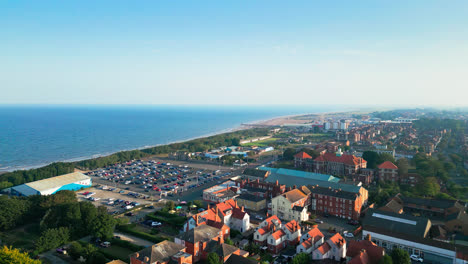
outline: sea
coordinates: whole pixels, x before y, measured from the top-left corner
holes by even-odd
[[[345,110],[344,106],[179,106],[175,105],[161,106],[111,106],[55,105],[51,106],[39,105],[2,105],[0,109],[0,172],[40,167],[58,161],[75,161],[102,156],[125,150],[138,149],[196,138],[231,131],[240,127],[242,123],[250,123],[280,116],[314,113],[333,112]]]

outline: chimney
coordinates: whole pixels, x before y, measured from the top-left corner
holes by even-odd
[[[295,185],[293,185],[293,189],[296,189],[298,187]]]
[[[135,258],[138,258],[139,256],[139,252],[136,252],[135,254]]]
[[[276,181],[276,185],[279,185],[279,183],[277,179]]]
[[[238,208],[237,200],[235,200],[235,208]]]
[[[242,206],[241,209],[242,212],[244,212],[244,206]]]
[[[369,234],[367,234],[365,238],[365,240],[370,241],[371,241],[371,235]]]
[[[145,263],[149,263],[149,257],[147,256],[145,256],[144,261]]]
[[[207,210],[210,210],[210,205],[208,203]]]
[[[219,210],[217,205],[216,208],[216,216],[218,216],[218,210]]]
[[[266,214],[266,218],[270,217],[269,216],[268,211]]]

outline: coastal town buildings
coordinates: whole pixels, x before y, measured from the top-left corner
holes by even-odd
[[[271,210],[272,214],[277,215],[281,219],[289,221],[294,220],[301,222],[302,221],[306,221],[309,219],[307,206],[308,204],[309,196],[302,191],[298,189],[292,189],[292,190],[282,194],[275,197],[271,200]]]
[[[232,229],[244,232],[250,229],[250,217],[249,215],[242,206],[238,206],[237,201],[231,199],[221,203],[219,203],[212,207],[204,211],[194,215],[190,217],[184,225],[183,230],[187,231],[192,229],[198,226],[205,225],[218,226],[225,225]],[[225,229],[225,234],[228,234],[229,230]]]
[[[348,176],[356,174],[362,169],[367,167],[367,161],[362,158],[353,155],[343,154],[341,150],[339,150],[335,153],[326,153],[320,156],[313,160],[313,171],[317,173],[322,173],[341,176]]]
[[[385,254],[385,249],[376,245],[375,243],[371,241],[371,236],[367,235],[363,240],[353,240],[349,241],[346,254],[348,260],[348,264],[378,264],[381,259]]]
[[[346,257],[346,240],[338,233],[336,233],[324,243],[317,248],[312,252],[312,259],[315,260],[332,259],[336,261],[340,261]]]
[[[324,243],[324,237],[325,237],[321,231],[316,227],[318,226],[314,226],[313,228],[307,231],[301,236],[300,240],[300,244],[297,246],[296,251],[298,253],[306,253],[310,254],[321,245]]]
[[[274,254],[277,254],[288,246],[294,246],[299,242],[301,235],[301,228],[296,220],[291,220],[291,221],[282,226],[280,229],[275,229],[275,226],[273,226],[273,231],[267,238],[267,246],[269,251]]]
[[[239,188],[237,186],[236,182],[232,181],[227,181],[223,183],[204,190],[203,193],[203,200],[210,203],[220,203],[234,198],[238,196],[237,192],[238,192]]]
[[[365,187],[347,184],[329,184],[329,186],[309,186],[311,201],[311,210],[321,214],[325,213],[339,217],[348,219],[359,220],[362,208],[367,204],[368,196],[368,191],[364,188]]]
[[[169,241],[167,240],[151,246],[130,255],[130,264],[167,264],[171,263],[184,264],[189,264],[194,263],[192,258],[192,254],[186,252],[186,246]]]

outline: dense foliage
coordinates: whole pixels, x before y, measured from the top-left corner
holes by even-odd
[[[43,263],[39,260],[35,260],[31,259],[29,255],[27,253],[23,253],[16,249],[10,247],[4,246],[0,248],[0,264],[23,263],[21,264],[39,264]]]
[[[402,249],[399,249],[397,248],[392,250],[391,255],[393,263],[404,264],[411,264],[411,262],[410,257],[408,252]]]
[[[387,153],[379,153],[372,151],[364,151],[362,157],[363,159],[367,161],[367,168],[376,169],[378,165],[386,161],[391,161],[389,162],[395,163],[395,160],[393,156]]]
[[[307,264],[310,260],[310,255],[306,253],[300,253],[295,256],[294,257],[291,262],[293,264]]]
[[[58,163],[53,163],[44,167],[36,169],[24,170],[19,170],[2,174],[0,174],[0,189],[7,188],[12,186],[19,185],[25,183],[39,180],[48,178],[73,172],[74,168],[74,164],[70,163],[56,162]]]
[[[52,249],[56,248],[66,243],[70,240],[70,233],[68,228],[64,227],[59,227],[61,228],[51,228],[46,230],[42,233],[40,238],[36,241],[36,248],[38,252],[43,252]]]

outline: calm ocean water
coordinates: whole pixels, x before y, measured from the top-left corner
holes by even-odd
[[[278,116],[296,114],[335,111],[340,110],[335,107],[240,107],[158,106],[119,106],[95,106],[91,107],[79,106],[68,107],[54,106],[0,106],[0,171],[8,171],[41,166],[56,161],[65,161],[78,160],[112,153],[123,150],[133,149],[179,141],[226,131],[237,127],[242,123],[268,119]]]

